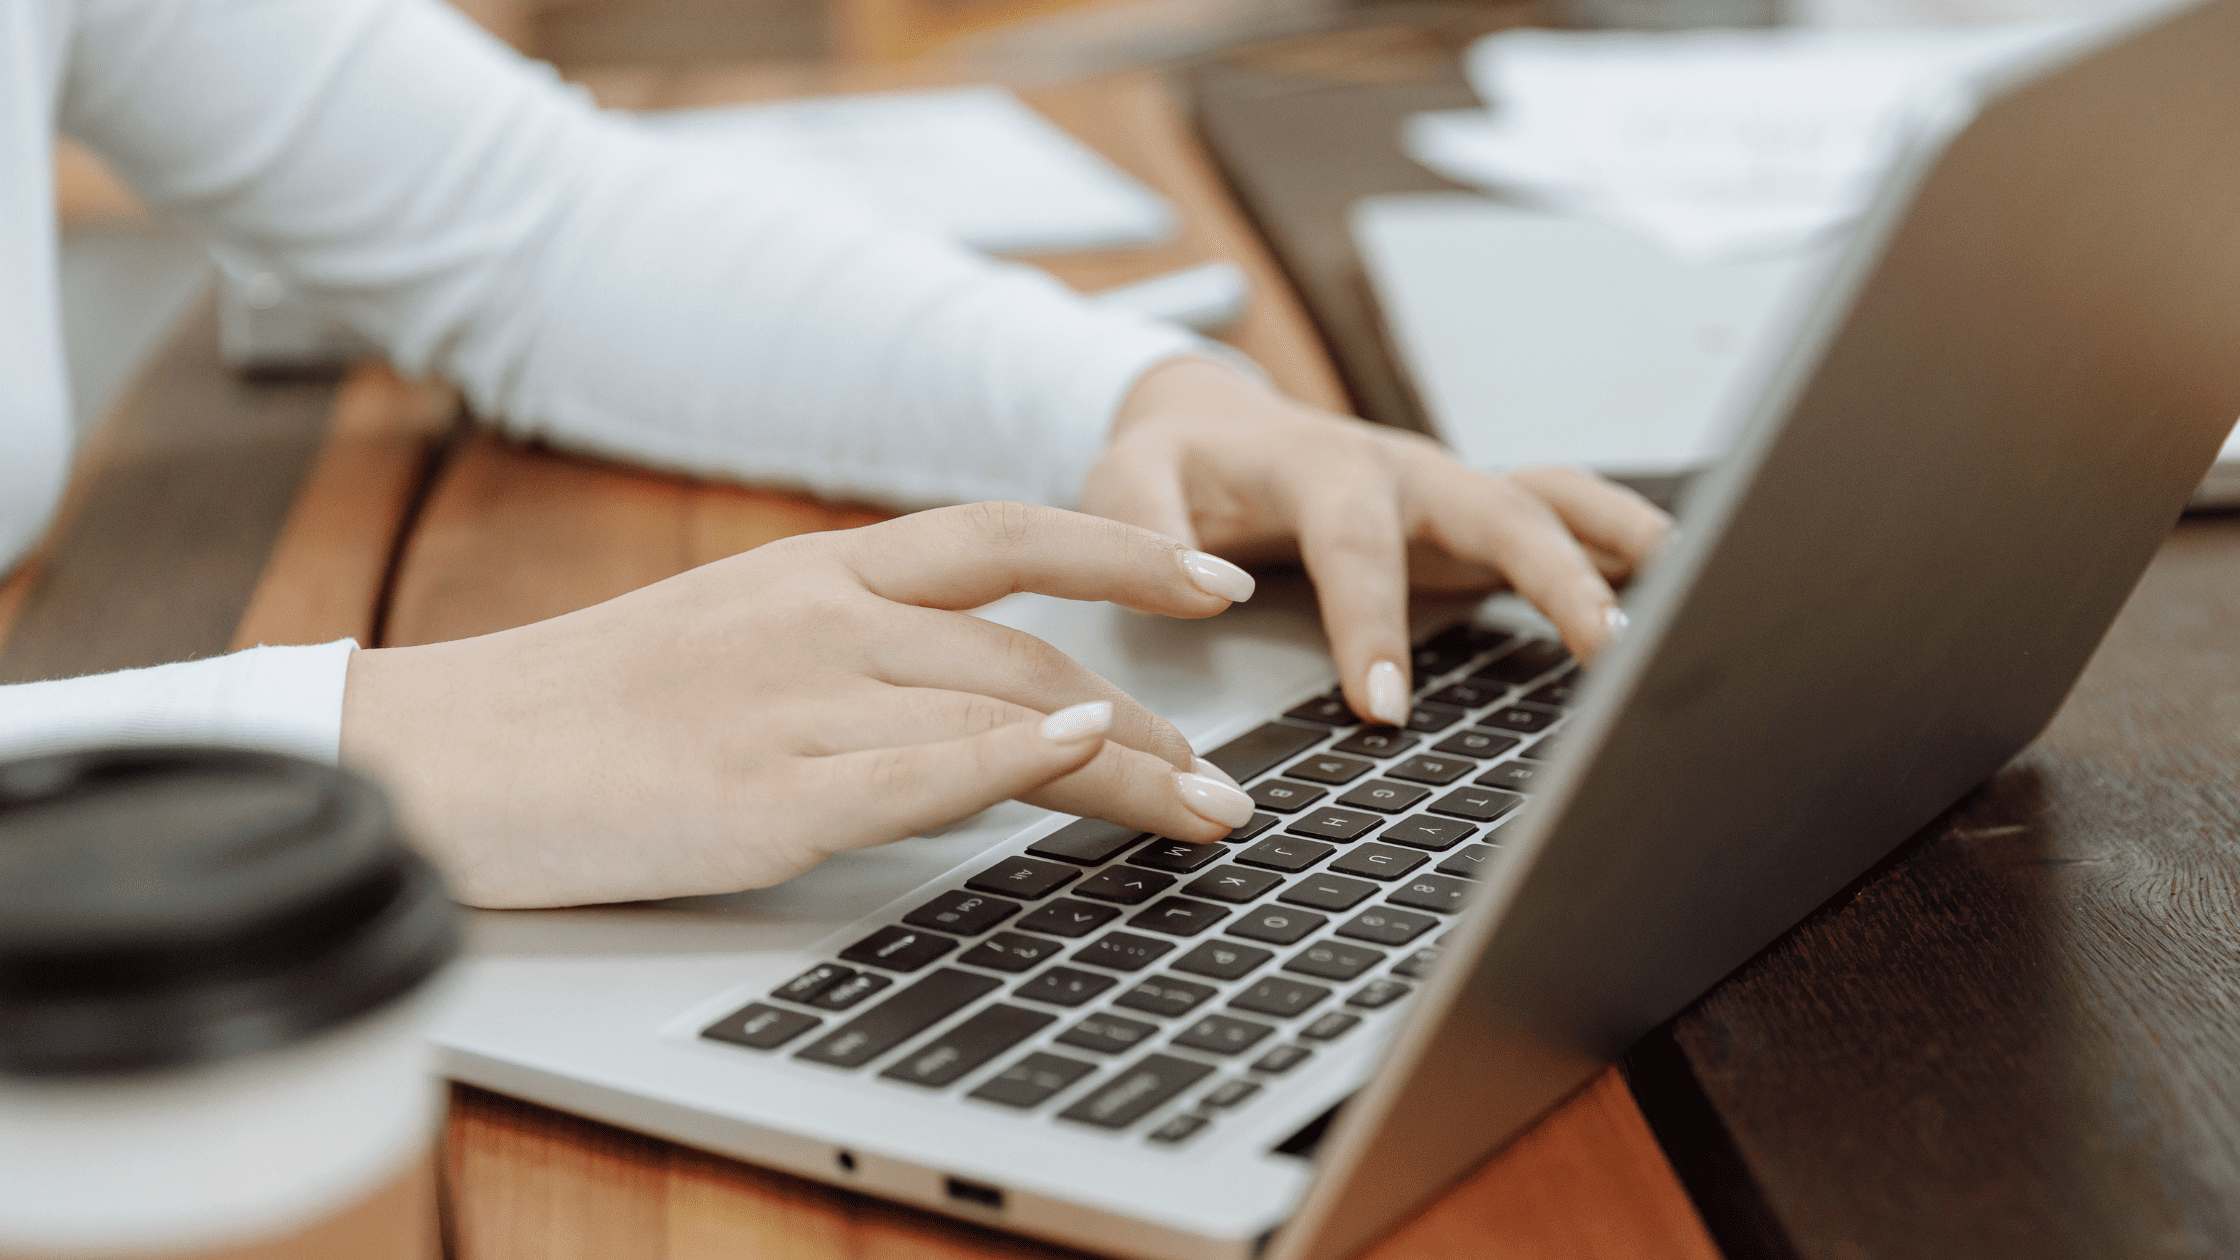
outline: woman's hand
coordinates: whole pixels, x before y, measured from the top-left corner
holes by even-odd
[[[962,613],[1017,590],[1116,603],[1177,617],[1206,618],[1251,595],[1252,578],[1232,565],[1130,525],[1020,504],[980,504],[774,543],[565,616],[475,639],[353,654],[344,697],[342,758],[381,775],[398,795],[408,824],[466,902],[489,906],[559,905],[729,891],[778,883],[836,852],[906,837],[1013,797],[1194,842],[1211,842],[1251,815],[1250,801],[1162,720],[1042,640]]]
[[[1407,602],[1410,585],[1448,592],[1511,586],[1550,617],[1575,655],[1588,660],[1624,624],[1612,588],[1659,548],[1672,527],[1666,514],[1630,491],[1576,469],[1538,468],[1497,476],[1471,470],[1427,437],[1314,410],[1208,358],[1180,358],[1158,366],[1136,384],[1116,420],[1108,450],[1085,479],[1083,509],[1248,563],[1297,556],[1315,582],[1346,697],[1357,714],[1403,725],[1412,707]]]

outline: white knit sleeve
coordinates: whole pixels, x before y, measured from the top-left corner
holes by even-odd
[[[1036,271],[992,263],[944,241],[885,223],[849,201],[651,140],[483,34],[436,0],[81,0],[63,106],[64,126],[106,152],[145,194],[217,242],[230,265],[273,272],[301,290],[337,301],[408,370],[446,375],[511,432],[688,472],[776,483],[905,506],[1001,496],[1070,504],[1125,392],[1148,366],[1201,344],[1180,329],[1090,307]]]
[[[213,744],[286,753],[332,764],[337,760],[345,672],[355,642],[345,640],[310,647],[262,647],[204,660],[71,679],[0,686],[0,758],[13,758],[99,745]]]

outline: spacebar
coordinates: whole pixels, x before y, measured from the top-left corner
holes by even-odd
[[[858,1067],[1000,986],[1000,981],[951,969],[938,970],[800,1051],[796,1057],[841,1067]]]
[[[1239,781],[1245,781],[1298,752],[1317,743],[1330,733],[1325,730],[1313,730],[1271,721],[1207,754],[1206,758]]]

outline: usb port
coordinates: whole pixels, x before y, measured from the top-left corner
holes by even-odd
[[[949,1198],[973,1204],[980,1207],[996,1210],[1004,1208],[1004,1191],[999,1188],[950,1176],[946,1181],[946,1193]]]

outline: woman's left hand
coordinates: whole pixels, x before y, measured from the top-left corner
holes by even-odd
[[[1243,564],[1298,557],[1318,587],[1325,625],[1350,707],[1368,719],[1404,725],[1411,709],[1409,587],[1452,592],[1511,586],[1549,617],[1576,656],[1589,660],[1624,624],[1613,589],[1660,547],[1672,529],[1669,516],[1631,491],[1575,468],[1532,468],[1495,476],[1462,466],[1446,448],[1423,436],[1319,411],[1210,359],[1191,357],[1161,363],[1138,382],[1119,411],[1107,450],[1083,483],[1083,510],[1149,529]]]

